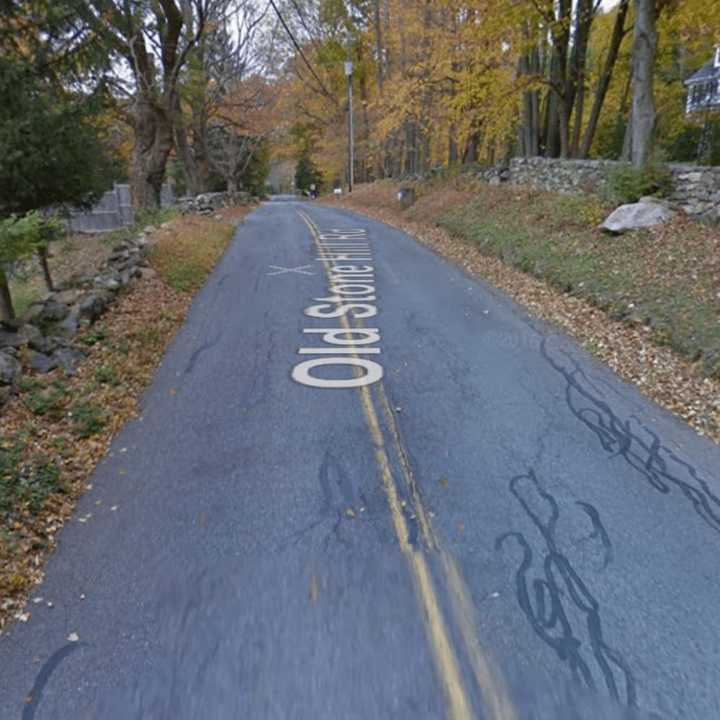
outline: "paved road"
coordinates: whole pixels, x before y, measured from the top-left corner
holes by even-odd
[[[34,605],[32,619],[0,637],[0,719],[97,718],[456,718],[676,718],[704,720],[720,717],[720,572],[720,452],[498,292],[466,275],[395,230],[346,212],[301,202],[267,203],[249,217],[195,304],[144,399],[142,417],[119,434],[76,513],[89,521],[68,523],[38,594],[55,606]]]

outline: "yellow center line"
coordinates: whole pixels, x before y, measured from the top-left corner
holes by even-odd
[[[408,528],[386,451],[381,427],[368,386],[361,386],[361,403],[375,448],[375,454],[390,508],[394,530],[401,549],[408,559],[416,590],[423,609],[436,667],[442,682],[449,709],[449,715],[452,720],[471,720],[474,716],[471,703],[464,687],[458,661],[452,646],[426,559],[422,552],[414,550],[410,545]],[[307,225],[322,257],[322,249],[318,232],[311,220],[303,213],[299,213]],[[341,315],[341,324],[349,333],[353,330],[346,317]],[[331,279],[329,262],[323,259],[328,279]]]

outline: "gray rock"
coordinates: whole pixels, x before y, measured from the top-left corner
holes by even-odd
[[[149,267],[144,267],[139,269],[141,279],[151,279],[157,277],[157,272],[153,268]]]
[[[21,373],[21,366],[17,359],[7,352],[0,352],[0,384],[5,385],[12,385]]]
[[[659,198],[654,196],[642,196],[638,201],[638,203],[653,203],[665,206],[666,207],[670,207],[670,203],[663,198]]]
[[[22,329],[23,335],[27,338],[28,346],[33,350],[46,354],[50,354],[57,347],[57,342],[53,337],[45,336],[37,327],[27,324]]]
[[[111,296],[109,292],[105,291],[92,291],[80,299],[77,308],[78,315],[80,319],[88,319],[91,323],[96,321],[106,310],[111,301]]]
[[[32,347],[32,344],[37,341],[43,337],[43,335],[39,328],[33,325],[29,324],[25,324],[21,330],[22,335],[24,336],[28,344]]]
[[[73,376],[77,373],[77,365],[85,358],[85,354],[79,349],[72,347],[65,347],[55,351],[53,358],[63,369],[66,375]]]
[[[28,347],[40,353],[49,355],[55,350],[58,344],[57,338],[52,336],[41,336],[37,339],[30,342]]]
[[[34,303],[26,316],[26,321],[38,325],[42,325],[63,320],[69,313],[69,307],[65,304],[52,299],[46,302]]]
[[[74,304],[83,291],[77,288],[73,288],[54,292],[52,298],[54,301],[68,305]]]
[[[674,213],[669,208],[662,204],[654,202],[639,202],[620,206],[604,221],[601,227],[605,231],[616,234],[635,229],[651,227],[664,223],[673,217]]]
[[[80,322],[80,316],[78,311],[75,307],[70,313],[62,322],[55,326],[54,330],[63,337],[67,338],[71,338],[77,333]]]
[[[4,325],[0,325],[0,349],[5,348],[15,348],[24,346],[27,342],[27,338],[23,332],[17,330]]]
[[[58,361],[53,357],[40,352],[32,351],[28,355],[28,364],[31,369],[41,373],[47,373],[58,367]]]
[[[121,285],[119,273],[114,272],[96,276],[94,279],[93,284],[97,287],[114,292],[120,289]]]

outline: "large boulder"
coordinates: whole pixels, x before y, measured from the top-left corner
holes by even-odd
[[[607,232],[614,234],[619,234],[631,230],[656,226],[669,220],[675,215],[666,203],[649,198],[642,198],[640,202],[620,206],[602,223],[601,228]]]

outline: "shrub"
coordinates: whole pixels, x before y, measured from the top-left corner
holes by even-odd
[[[607,184],[611,201],[621,203],[630,203],[637,202],[642,196],[653,195],[666,196],[670,192],[672,176],[668,169],[660,163],[652,163],[643,168],[637,168],[628,163],[614,168],[608,173]]]

